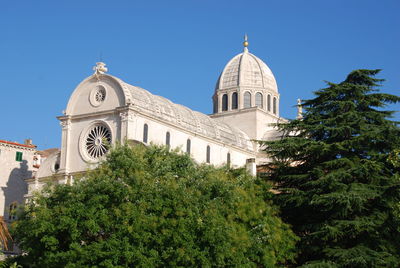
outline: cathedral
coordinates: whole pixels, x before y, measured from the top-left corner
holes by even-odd
[[[152,144],[165,145],[173,149],[178,148],[183,152],[188,153],[197,163],[208,163],[216,166],[227,165],[234,167],[246,166],[251,174],[256,175],[256,166],[269,161],[260,149],[256,140],[274,139],[278,134],[272,124],[287,121],[279,116],[279,95],[276,81],[270,69],[261,59],[249,52],[247,38],[245,38],[243,52],[235,56],[228,62],[218,78],[213,96],[213,113],[209,115],[198,112],[160,96],[154,95],[145,89],[129,84],[118,78],[107,73],[106,65],[100,61],[94,68],[94,73],[82,81],[73,91],[63,115],[59,116],[62,132],[61,149],[48,157],[40,167],[35,176],[28,180],[28,198],[44,184],[50,180],[55,180],[59,183],[73,182],[74,176],[96,166],[115,142],[129,142],[147,145]]]

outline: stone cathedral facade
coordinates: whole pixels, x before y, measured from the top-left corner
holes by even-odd
[[[279,115],[279,95],[276,81],[269,67],[260,59],[248,51],[248,43],[245,39],[243,52],[233,57],[226,65],[218,79],[213,97],[213,114],[207,115],[193,110],[180,104],[176,104],[163,97],[155,95],[144,89],[127,83],[121,79],[108,74],[104,63],[97,63],[94,74],[83,80],[73,92],[68,102],[64,115],[58,117],[62,130],[62,141],[60,150],[47,158],[40,168],[35,177],[28,180],[28,197],[50,179],[56,180],[60,183],[67,183],[73,180],[74,176],[96,166],[108,151],[111,143],[129,141],[146,145],[151,143],[165,145],[171,148],[179,148],[200,163],[208,163],[217,166],[227,164],[233,167],[247,166],[251,173],[255,174],[255,166],[267,161],[255,140],[273,139],[277,133],[270,124],[284,121]]]

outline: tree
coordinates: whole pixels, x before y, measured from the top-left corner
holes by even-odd
[[[357,70],[350,73],[344,81],[338,84],[328,83],[328,87],[317,91],[314,99],[304,101],[303,106],[306,111],[301,119],[278,125],[283,137],[277,141],[263,142],[266,152],[274,159],[270,166],[270,177],[279,193],[273,198],[282,211],[282,218],[293,226],[293,230],[300,238],[298,264],[307,267],[400,267],[400,231],[399,208],[400,202],[398,152],[400,145],[400,132],[398,123],[389,119],[394,112],[383,110],[386,104],[399,102],[400,98],[394,95],[379,93],[377,87],[382,80],[374,77],[380,70]]]
[[[18,262],[33,267],[211,267],[221,266],[254,267],[272,267],[277,266],[294,257],[294,245],[296,238],[289,228],[276,216],[277,210],[270,204],[271,194],[267,184],[262,180],[250,177],[242,170],[232,170],[204,165],[199,166],[192,161],[189,156],[171,152],[166,148],[137,146],[133,148],[126,146],[118,146],[108,154],[107,159],[99,168],[86,174],[84,179],[78,180],[72,185],[54,185],[48,188],[25,208],[14,229],[15,237],[25,254],[19,257]]]

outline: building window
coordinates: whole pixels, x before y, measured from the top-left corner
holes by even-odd
[[[208,144],[207,148],[206,157],[206,162],[209,163],[210,163],[210,147]]]
[[[9,220],[14,220],[16,219],[17,203],[18,202],[14,202],[10,204],[9,209]]]
[[[229,153],[227,153],[227,166],[230,167],[231,163],[231,154]]]
[[[262,94],[258,92],[255,97],[256,97],[255,102],[256,106],[262,108],[263,108],[263,96]]]
[[[271,95],[268,95],[267,98],[267,109],[270,113],[271,109]]]
[[[166,146],[169,147],[170,145],[170,132],[167,132],[166,135]]]
[[[148,142],[148,125],[146,124],[144,124],[143,133],[143,142],[146,143]]]
[[[222,97],[222,111],[227,111],[228,109],[228,98],[227,94],[224,94]]]
[[[99,158],[106,154],[110,147],[112,142],[111,131],[105,125],[101,124],[94,124],[88,131],[82,142],[86,153],[90,158],[94,160]]]
[[[16,152],[16,161],[22,162],[22,157],[23,153],[21,152]]]
[[[106,98],[106,90],[103,86],[99,85],[90,92],[89,100],[92,105],[96,107],[101,105],[104,101]]]
[[[232,109],[237,109],[238,107],[238,95],[235,91],[232,95]]]
[[[276,101],[277,103],[276,98],[275,96],[273,99],[273,113],[276,114],[277,110],[276,103],[277,105]]]
[[[187,139],[186,149],[186,153],[190,154],[191,152],[191,140],[189,139]]]
[[[251,106],[251,96],[250,92],[245,92],[244,95],[244,108],[250,108]]]
[[[213,112],[216,113],[218,112],[218,102],[215,98],[214,100],[213,107]]]

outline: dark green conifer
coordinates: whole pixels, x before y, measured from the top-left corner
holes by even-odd
[[[383,110],[387,104],[400,102],[400,97],[378,92],[377,87],[384,80],[373,77],[381,70],[357,70],[350,73],[344,81],[338,84],[328,82],[328,87],[315,92],[316,98],[302,102],[305,112],[302,119],[279,125],[283,139],[264,143],[266,152],[273,158],[273,162],[269,165],[271,178],[279,193],[275,197],[275,202],[281,207],[283,219],[292,225],[295,232],[300,237],[298,263],[307,267],[400,267],[400,212],[400,202],[398,152],[400,145],[400,130],[398,122],[389,120],[394,112]]]

